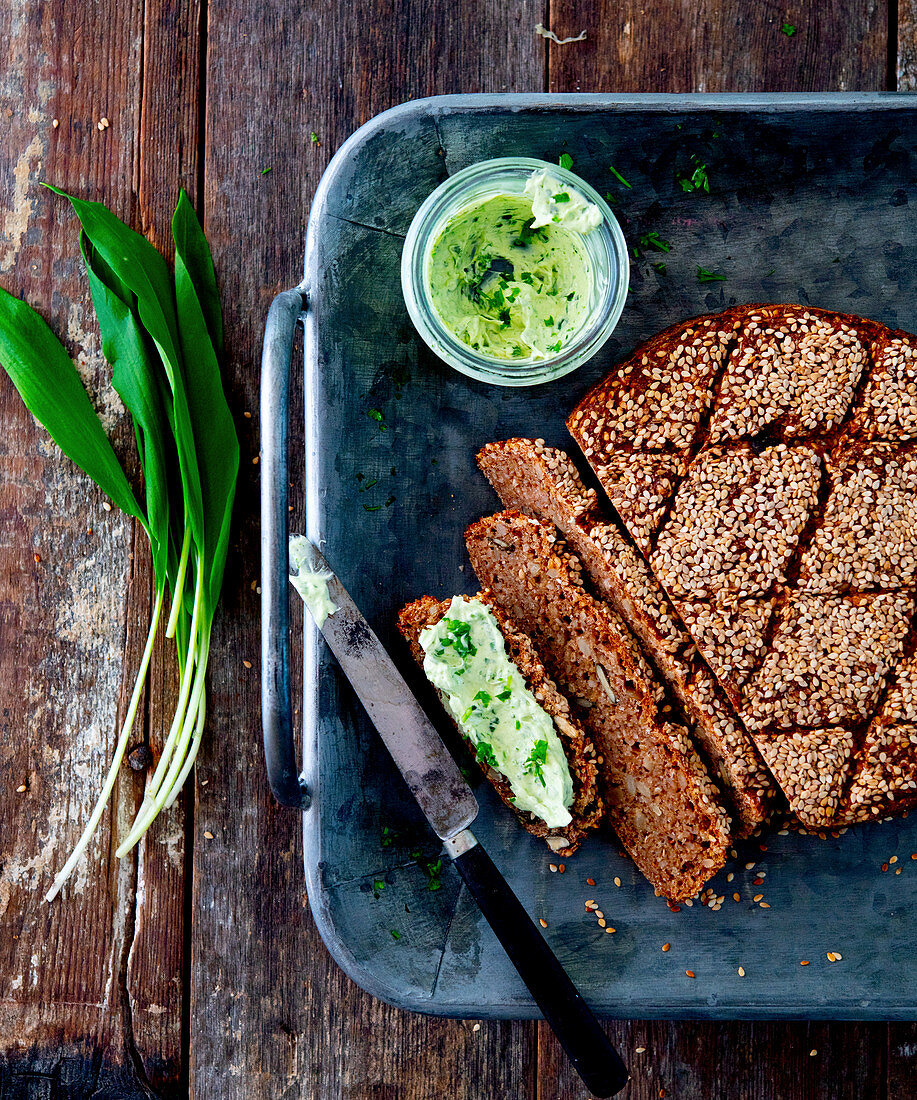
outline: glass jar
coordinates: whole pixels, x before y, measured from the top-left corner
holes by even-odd
[[[512,157],[478,162],[453,175],[433,191],[419,208],[409,228],[402,254],[401,275],[403,293],[410,316],[421,337],[436,355],[455,369],[471,377],[500,386],[524,386],[544,383],[567,375],[596,354],[615,328],[627,296],[629,273],[627,246],[620,226],[602,197],[582,179],[562,167],[532,158]],[[471,348],[454,334],[441,318],[431,297],[429,273],[432,250],[449,223],[461,213],[492,198],[503,196],[525,199],[524,186],[533,173],[543,170],[599,208],[602,220],[596,228],[579,236],[589,265],[590,297],[587,310],[574,336],[558,351],[545,357],[502,359]]]

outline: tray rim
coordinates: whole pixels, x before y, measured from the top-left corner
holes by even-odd
[[[816,113],[843,110],[861,113],[892,111],[917,108],[917,93],[890,91],[860,92],[696,93],[486,93],[441,95],[408,100],[375,115],[355,131],[334,154],[320,180],[308,215],[303,278],[297,288],[309,303],[303,314],[305,363],[316,362],[319,323],[311,304],[311,288],[319,268],[319,224],[329,215],[329,196],[351,158],[373,137],[404,122],[424,117],[434,120],[453,114],[484,114],[499,110],[553,113],[630,110],[662,114],[687,111],[764,110],[780,113],[803,110]],[[512,1003],[489,1004],[485,1011],[471,1003],[437,1004],[435,990],[429,998],[407,994],[377,977],[372,968],[361,963],[335,929],[319,863],[320,813],[315,804],[303,812],[303,857],[307,893],[313,918],[326,949],[345,974],[367,993],[396,1008],[448,1018],[527,1020],[543,1018],[535,1005]],[[717,1005],[675,1006],[664,1003],[639,1005],[638,1016],[597,1007],[597,1013],[608,1019],[904,1021],[917,1019],[915,1003],[898,1000],[871,1008],[829,1003],[814,1005]],[[303,664],[302,775],[309,790],[316,789],[318,749],[318,662],[323,641],[310,616],[303,611]],[[318,520],[320,497],[316,460],[320,434],[311,374],[307,368],[304,378],[305,396],[304,455],[307,538],[319,540]]]

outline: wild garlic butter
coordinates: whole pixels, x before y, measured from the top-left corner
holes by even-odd
[[[444,618],[420,633],[420,642],[425,654],[423,669],[429,680],[440,692],[448,710],[476,749],[478,759],[503,775],[512,789],[514,805],[541,818],[551,828],[566,826],[571,820],[569,809],[573,801],[572,779],[561,743],[552,720],[528,688],[521,673],[506,654],[504,640],[494,616],[481,601],[454,597]]]
[[[446,224],[431,251],[427,272],[431,301],[443,324],[462,342],[482,354],[498,359],[547,359],[557,354],[576,336],[589,316],[593,271],[582,237],[602,224],[602,212],[570,185],[559,181],[547,169],[531,173],[521,195],[498,194],[460,210]]]

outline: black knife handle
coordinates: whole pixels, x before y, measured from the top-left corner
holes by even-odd
[[[629,1078],[628,1070],[602,1028],[506,881],[480,844],[475,844],[453,860],[468,888],[584,1083],[594,1097],[609,1097],[623,1089]]]

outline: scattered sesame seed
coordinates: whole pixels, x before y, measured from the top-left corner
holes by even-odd
[[[759,876],[753,880],[753,885],[758,886],[763,885],[764,879]]]
[[[889,862],[891,864],[895,864],[898,860],[898,855],[893,855],[895,856],[890,857]]]
[[[253,666],[252,667],[252,662],[246,659],[243,659],[242,664],[243,662],[243,666],[247,669],[251,669]]]
[[[889,867],[888,863],[883,863],[881,867],[882,872],[887,872],[889,868]]]
[[[59,119],[55,118],[52,121],[52,127],[56,129],[59,127],[60,123],[59,124]]]
[[[103,501],[102,506],[103,510],[107,512],[112,512],[112,505],[107,501]]]
[[[669,951],[671,946],[670,943],[666,943],[662,945],[662,950],[663,952],[667,952]]]
[[[760,901],[760,907],[763,908],[771,908],[770,904],[764,901]]]
[[[639,1053],[637,1054],[643,1053],[646,1051],[646,1047],[639,1047],[635,1048],[635,1053]]]
[[[800,960],[800,966],[806,966],[810,965],[810,961],[808,960]]]
[[[621,880],[619,877],[615,877],[613,881],[614,881],[614,885],[617,887],[621,887]]]
[[[686,970],[685,972],[686,976],[693,979],[696,977],[695,973],[691,970]]]
[[[472,1028],[472,1031],[475,1032],[479,1031],[481,1027],[480,1023],[475,1023]]]
[[[606,927],[606,922],[603,917],[599,917],[598,920],[598,925],[603,928]]]
[[[549,864],[549,868],[550,872],[555,873],[557,872],[557,865],[553,864]]]
[[[547,921],[543,918],[539,918],[539,922],[542,927],[545,928],[547,927]]]
[[[739,966],[737,972],[740,977],[744,977],[746,973],[746,972],[744,968],[745,967]]]
[[[737,892],[733,894],[733,898],[735,902],[740,902],[741,898],[740,894]]]
[[[36,552],[33,556],[34,560],[36,563],[40,563],[42,559],[40,554]]]
[[[244,411],[243,414],[244,418],[249,419],[253,418],[252,417],[252,413],[249,411]]]
[[[734,879],[734,873],[730,872],[727,875],[727,883],[731,883]]]
[[[764,895],[762,894],[756,894],[758,895],[754,895],[752,900],[755,902],[758,902],[762,900]]]
[[[28,788],[26,784],[20,784],[16,789],[16,793],[22,793],[27,792]]]
[[[255,455],[252,459],[252,464],[257,465],[259,462],[259,456]]]
[[[587,878],[586,881],[588,885],[593,886],[595,885],[595,880],[591,878]],[[916,853],[914,858],[917,858],[917,854]]]
[[[746,870],[750,870],[754,868],[755,866],[755,862],[749,862],[745,864],[745,868]]]
[[[214,839],[214,835],[212,832],[208,831],[204,831],[203,835],[206,839],[211,840],[209,839]]]
[[[812,1057],[816,1056],[818,1052],[817,1049],[813,1049],[809,1052],[809,1056]]]
[[[559,873],[563,874],[564,872],[565,874],[565,864],[560,864],[558,868]]]
[[[597,907],[596,903],[594,899],[590,899],[585,902],[586,909],[593,909]]]

